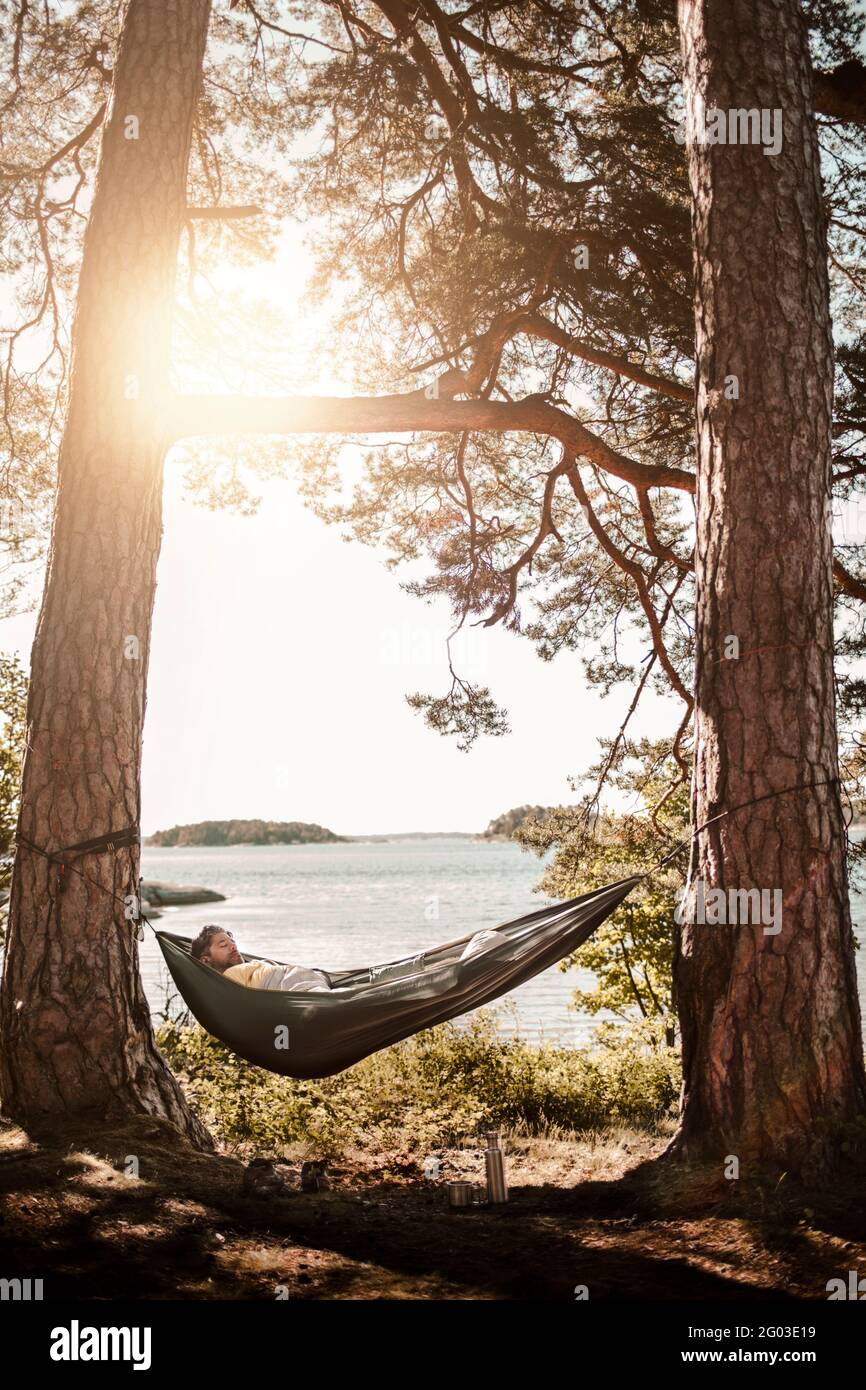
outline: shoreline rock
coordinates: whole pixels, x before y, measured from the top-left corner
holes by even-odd
[[[182,885],[171,883],[142,880],[140,884],[140,897],[156,908],[167,906],[180,906],[225,901],[225,895],[199,885]]]

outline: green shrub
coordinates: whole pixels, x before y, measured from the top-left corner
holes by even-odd
[[[626,1030],[601,1027],[592,1049],[576,1050],[548,1043],[537,1047],[518,1037],[500,1037],[491,1010],[479,1010],[464,1021],[444,1023],[372,1056],[337,1076],[307,1082],[280,1077],[244,1062],[198,1027],[167,1021],[158,1032],[158,1042],[198,1114],[216,1136],[229,1147],[276,1156],[290,1144],[307,1145],[322,1154],[335,1154],[350,1147],[377,1152],[395,1148],[420,1155],[493,1125],[532,1135],[580,1131],[621,1124],[648,1126],[674,1108],[679,1088],[679,1059],[676,1050],[662,1046],[646,1024]]]

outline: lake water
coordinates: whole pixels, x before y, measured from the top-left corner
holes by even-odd
[[[155,925],[190,937],[212,921],[232,931],[241,951],[284,961],[336,969],[368,965],[404,956],[526,913],[552,901],[532,892],[543,871],[543,862],[511,843],[452,838],[304,846],[142,847],[142,877],[151,880],[202,885],[226,894],[226,902],[164,910]],[[550,969],[494,1003],[501,1033],[577,1046],[587,1044],[600,1017],[571,1011],[570,998],[575,988],[592,988],[594,975],[584,969]],[[140,949],[143,981],[152,1010],[160,1014],[165,1008],[168,975],[153,935],[146,929]],[[859,943],[866,942],[866,897],[851,900]],[[866,950],[856,953],[861,1002],[866,1001]]]

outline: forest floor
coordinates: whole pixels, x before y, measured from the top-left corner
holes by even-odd
[[[431,1180],[411,1155],[348,1153],[328,1166],[330,1190],[300,1191],[301,1150],[275,1168],[287,1185],[281,1195],[247,1193],[246,1164],[227,1153],[206,1155],[185,1147],[172,1126],[142,1117],[98,1136],[37,1144],[16,1126],[0,1123],[0,1278],[43,1278],[45,1299],[235,1299],[574,1300],[579,1285],[591,1299],[827,1299],[827,1280],[866,1274],[866,1211],[861,1186],[820,1192],[797,1189],[787,1179],[730,1181],[659,1161],[666,1138],[622,1130],[570,1139],[503,1137],[510,1201],[499,1206],[450,1211],[446,1183],[457,1176],[483,1183],[483,1158],[480,1149],[439,1150],[439,1175]],[[130,1155],[137,1161],[139,1177],[126,1176]]]

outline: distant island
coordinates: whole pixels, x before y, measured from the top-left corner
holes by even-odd
[[[345,843],[346,839],[319,825],[299,822],[277,822],[261,820],[229,820],[225,821],[209,821],[177,826],[153,834],[145,839],[144,844],[163,847],[292,844]]]
[[[548,813],[551,808],[535,805],[524,805],[512,809],[490,821],[487,828],[483,833],[480,838],[487,840],[510,840],[514,834],[526,821],[543,819]]]
[[[513,808],[490,821],[486,829],[481,834],[469,831],[425,831],[359,835],[338,835],[319,824],[236,819],[221,821],[207,821],[177,826],[156,832],[143,839],[144,844],[157,847],[167,847],[295,844],[380,843],[407,840],[458,839],[482,841],[511,840],[515,832],[528,820],[544,818],[552,808],[536,805],[524,805]]]

